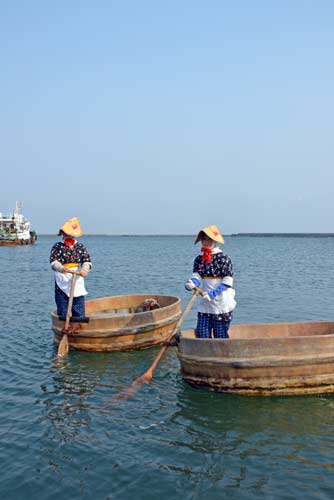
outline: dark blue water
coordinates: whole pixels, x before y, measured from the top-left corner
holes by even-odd
[[[0,247],[0,315],[1,388],[0,397],[1,473],[0,494],[3,499],[143,499],[292,498],[333,498],[334,485],[334,398],[330,396],[287,397],[283,398],[244,397],[211,393],[189,387],[181,379],[175,349],[170,349],[158,368],[151,385],[143,387],[133,399],[110,404],[111,399],[149,367],[158,349],[151,349],[140,352],[103,354],[73,352],[62,362],[54,362],[56,351],[50,326],[50,312],[53,307],[53,275],[48,265],[49,251],[56,238],[40,237],[35,247]],[[334,319],[334,238],[274,238],[228,237],[224,249],[233,258],[238,302],[234,322],[286,321]],[[107,295],[137,293],[159,293],[181,296],[183,305],[191,298],[182,286],[191,271],[195,248],[191,237],[87,237],[82,239],[90,250],[94,266],[86,282],[90,298]],[[184,327],[194,326],[195,314],[193,310],[185,322]]]

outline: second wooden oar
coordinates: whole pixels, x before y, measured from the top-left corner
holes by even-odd
[[[65,325],[63,331],[63,335],[59,344],[58,349],[57,356],[62,357],[68,354],[69,350],[68,333],[69,329],[69,325],[72,312],[72,308],[74,293],[77,274],[81,274],[72,271],[72,280],[69,299],[68,304],[66,317],[65,321]]]

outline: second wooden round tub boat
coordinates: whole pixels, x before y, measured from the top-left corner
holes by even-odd
[[[146,348],[161,344],[165,341],[175,325],[181,314],[181,302],[179,298],[172,296],[139,294],[141,295],[110,296],[86,301],[86,314],[89,322],[72,322],[68,336],[69,346],[73,349],[89,351],[123,351]],[[61,339],[65,321],[59,318],[54,310],[51,315],[55,342],[58,345]]]
[[[181,366],[181,373],[184,380],[193,386],[205,388],[214,391],[244,395],[297,395],[334,393],[334,322],[313,322],[251,324],[235,325],[230,328],[230,339],[196,339],[193,330],[182,332],[178,348],[178,355]]]

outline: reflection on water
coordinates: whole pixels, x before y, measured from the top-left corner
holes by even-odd
[[[190,387],[181,378],[175,349],[169,349],[156,371],[151,384],[142,386],[133,398],[107,406],[149,368],[159,348],[127,353],[96,353],[72,352],[65,359],[55,360],[56,351],[50,326],[50,312],[53,308],[53,279],[48,266],[48,255],[53,239],[41,237],[34,248],[2,249],[0,263],[3,299],[0,303],[1,322],[0,348],[4,359],[0,366],[2,386],[0,393],[2,480],[0,490],[6,500],[22,498],[55,499],[155,499],[280,498],[331,498],[334,457],[334,400],[333,396],[285,397],[245,397],[212,393]],[[226,246],[234,261],[238,304],[234,321],[239,322],[334,318],[332,282],[328,282],[332,241],[316,239],[227,238]],[[90,237],[89,246],[96,263],[87,283],[91,297],[132,293],[161,293],[181,297],[184,305],[190,299],[182,286],[189,273],[193,243],[192,238],[106,238]],[[316,277],[321,307],[312,310],[314,295],[311,259],[318,254],[320,264]],[[284,253],[286,272],[290,277],[289,289],[283,292],[284,280],[279,262]],[[193,326],[196,315],[194,309],[185,322],[185,328]],[[261,290],[261,302],[253,292],[254,284]],[[132,267],[139,269],[134,283]],[[128,269],[129,258],[133,265]]]
[[[299,497],[313,487],[315,478],[318,482],[324,472],[333,470],[334,418],[334,398],[330,396],[317,397],[251,398],[213,393],[194,389],[184,383],[179,375],[175,349],[170,350],[150,386],[144,386],[134,398],[106,409],[104,405],[110,398],[127,387],[135,377],[147,369],[158,350],[154,349],[135,353],[102,354],[74,353],[67,359],[51,367],[51,385],[42,387],[46,418],[51,424],[40,442],[46,444],[45,457],[66,483],[68,479],[65,463],[71,455],[72,466],[77,466],[83,459],[92,475],[81,479],[83,491],[87,490],[88,483],[101,477],[102,469],[110,475],[110,485],[104,490],[120,498],[133,498],[140,483],[142,498],[156,498],[152,485],[159,491],[160,475],[164,478],[164,494],[175,495],[184,498],[214,498],[227,488],[236,491],[247,492],[248,496],[256,498],[260,492],[272,495],[282,487],[282,478],[287,475],[295,479],[286,497]],[[109,461],[98,461],[100,471],[89,458],[90,449],[96,457],[96,447]],[[50,442],[63,445],[63,453],[58,453],[57,448],[50,447]],[[330,416],[330,420],[324,423],[323,414]]]

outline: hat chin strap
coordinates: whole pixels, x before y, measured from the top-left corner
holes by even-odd
[[[202,263],[205,263],[210,264],[212,260],[211,255],[212,257],[212,248],[208,247],[202,247],[201,249],[202,255],[201,259]]]

